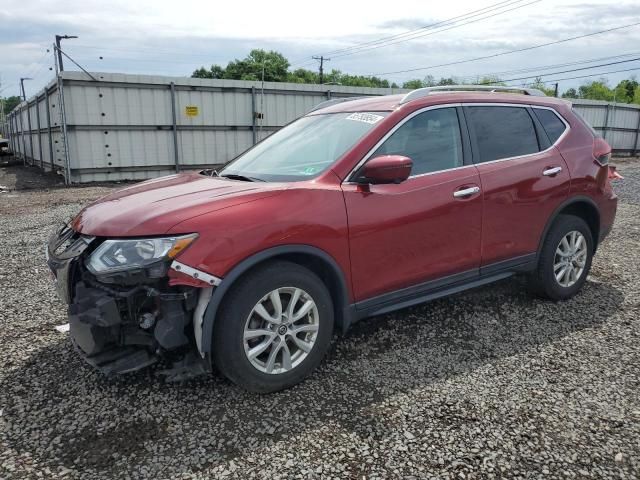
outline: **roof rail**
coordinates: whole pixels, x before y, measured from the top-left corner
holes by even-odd
[[[367,95],[365,96],[354,96],[350,97],[336,98],[324,101],[315,106],[306,113],[308,113],[337,104],[350,101],[366,98],[371,98],[371,95]]]
[[[445,85],[439,86],[427,87],[413,90],[405,95],[398,104],[403,104],[416,99],[425,97],[434,92],[443,91],[478,91],[501,92],[520,92],[526,95],[537,96],[546,96],[543,92],[537,89],[522,87],[505,86],[495,85]]]

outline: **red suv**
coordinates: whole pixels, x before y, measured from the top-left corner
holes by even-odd
[[[322,361],[335,329],[343,332],[354,322],[525,272],[537,294],[559,301],[575,295],[585,282],[595,249],[612,227],[618,201],[609,183],[616,171],[608,166],[611,148],[572,110],[570,103],[530,90],[515,94],[503,86],[460,91],[463,87],[421,89],[402,95],[329,102],[278,131],[219,170],[172,175],[131,186],[96,201],[53,236],[48,247],[48,263],[56,277],[60,295],[69,305],[70,337],[82,357],[106,374],[130,372],[160,361],[169,379],[183,379],[216,368],[232,381],[251,391],[270,392],[297,384]]]

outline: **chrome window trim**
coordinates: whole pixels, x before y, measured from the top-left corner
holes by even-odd
[[[556,117],[560,119],[565,126],[565,130],[564,131],[555,142],[551,145],[552,147],[556,145],[562,141],[571,128],[570,125],[563,116],[552,107],[532,105],[531,108],[534,109],[540,109],[549,110],[554,113]],[[544,125],[543,128],[544,130]]]
[[[467,164],[469,165],[464,165],[447,169],[439,170],[436,171],[423,173],[410,176],[407,180],[414,178],[424,177],[425,176],[437,174],[447,172],[464,169],[471,167],[475,167],[477,165],[473,164]]]
[[[478,106],[494,106],[528,108],[532,109],[537,108],[550,110],[564,123],[566,128],[562,135],[552,144],[547,149],[537,152],[518,156],[502,158],[485,162],[474,163],[457,167],[414,175],[409,176],[407,180],[434,174],[487,164],[520,159],[546,153],[554,148],[561,142],[571,129],[570,124],[555,109],[551,107],[532,104],[527,104],[499,102],[465,102],[463,103],[454,103],[433,105],[419,109],[404,118],[383,136],[351,170],[342,183],[350,185],[359,183],[351,180],[353,175],[390,136],[406,122],[418,114],[431,110],[442,108],[448,108]]]

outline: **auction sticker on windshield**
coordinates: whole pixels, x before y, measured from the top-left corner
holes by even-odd
[[[348,120],[358,121],[370,124],[374,124],[378,122],[385,117],[379,115],[368,113],[353,113],[345,118]]]

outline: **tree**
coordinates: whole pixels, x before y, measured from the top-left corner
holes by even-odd
[[[9,96],[11,97],[0,98],[0,104],[3,108],[2,109],[2,113],[7,114],[13,110],[22,100],[20,96]]]
[[[438,81],[437,85],[442,86],[458,85],[456,84],[460,83],[453,77],[446,78],[443,77]]]
[[[634,78],[629,79],[625,79],[618,83],[614,90],[614,97],[616,102],[631,103],[633,100],[635,91],[639,84]]]
[[[262,80],[263,69],[264,71],[264,81],[283,82],[287,80],[289,62],[283,55],[275,51],[266,51],[262,49],[253,49],[245,59],[229,62],[224,73],[224,78],[240,80]]]
[[[433,75],[426,75],[423,80],[422,85],[423,87],[427,87],[436,86],[437,84]]]
[[[262,73],[264,67],[264,80],[268,81],[283,82],[288,80],[289,72],[288,73],[289,64],[288,60],[281,54],[275,51],[266,51],[262,49],[255,49],[250,52],[248,56],[241,60],[237,59],[228,63],[225,69],[218,65],[212,65],[208,70],[204,67],[195,70],[192,75],[193,78],[207,78],[218,79],[220,78],[242,80],[262,80]]]
[[[224,78],[224,74],[225,72],[224,68],[218,65],[212,65],[208,70],[202,67],[194,71],[191,78],[198,78],[219,79]]]
[[[332,84],[337,84],[345,86],[378,87],[376,88],[389,88],[390,84],[388,80],[373,76],[352,75],[343,73],[341,70],[333,69],[325,75],[325,83]]]
[[[541,77],[536,77],[534,81],[530,86],[532,88],[538,89],[544,93],[548,96],[555,96],[555,89],[546,87],[545,83],[543,82]]]
[[[424,85],[423,81],[419,79],[414,79],[405,82],[402,84],[402,88],[407,89],[415,89],[422,88]]]
[[[565,91],[562,95],[562,98],[569,98],[574,99],[578,98],[578,94],[575,88],[569,88],[569,89]]]
[[[436,82],[434,77],[431,75],[424,76],[424,80],[415,79],[407,81],[403,83],[403,88],[412,89],[422,88],[425,87],[440,86],[455,85],[459,82],[453,77],[446,78],[442,77]]]
[[[638,86],[637,88],[636,86],[634,93],[633,101],[632,103],[636,104],[640,104],[640,86]]]
[[[501,81],[499,77],[491,75],[492,76],[487,76],[481,77],[478,81],[473,83],[480,85],[495,85],[506,86],[505,82]]]
[[[614,96],[613,91],[608,86],[606,78],[603,78],[597,81],[593,81],[586,83],[579,87],[578,91],[579,93],[579,98],[597,100],[612,101]]]
[[[314,84],[319,83],[319,74],[313,71],[301,68],[300,68],[288,73],[287,80],[289,82],[295,83],[299,83]]]

